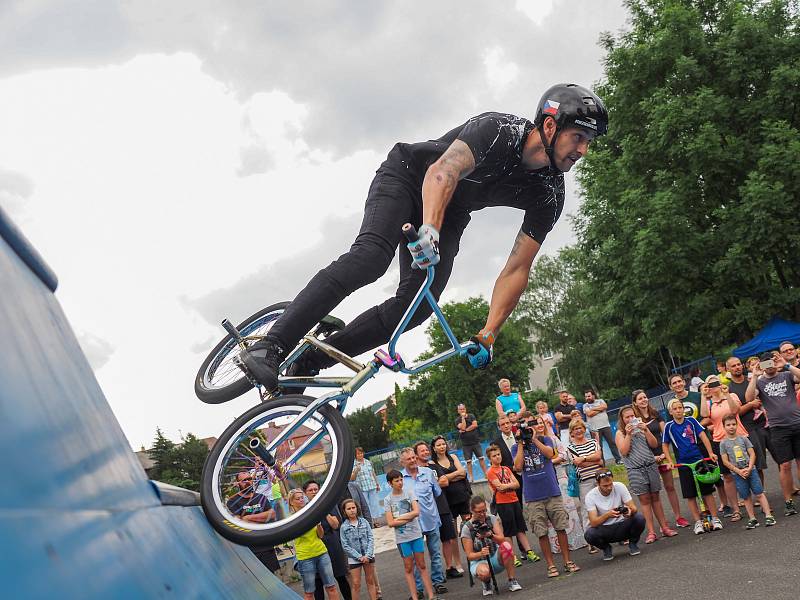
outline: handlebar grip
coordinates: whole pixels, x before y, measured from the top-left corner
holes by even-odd
[[[402,226],[402,231],[408,242],[415,242],[419,237],[418,233],[415,227],[411,223],[407,223]]]

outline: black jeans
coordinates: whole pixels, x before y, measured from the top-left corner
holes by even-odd
[[[601,549],[607,549],[612,543],[627,540],[637,544],[646,526],[645,520],[641,513],[637,512],[632,518],[626,518],[621,522],[608,525],[602,525],[598,527],[591,527],[587,529],[584,536],[587,543]]]
[[[422,221],[420,191],[404,181],[388,173],[379,172],[373,180],[367,197],[361,229],[349,251],[317,273],[286,309],[270,330],[267,336],[288,351],[323,317],[329,313],[346,297],[360,288],[375,281],[386,272],[403,238],[401,227],[408,222],[420,227]],[[352,356],[377,347],[387,341],[425,278],[425,272],[412,268],[410,255],[402,245],[399,255],[400,281],[395,296],[359,315],[343,330],[329,337],[327,343]],[[462,234],[470,219],[469,214],[459,209],[448,208],[440,233],[440,262],[436,267],[435,280],[431,288],[433,295],[438,299],[449,278]],[[408,325],[410,329],[422,323],[432,312],[427,303],[423,302]],[[323,368],[334,362],[326,356],[319,359]]]
[[[601,449],[602,447],[602,439],[605,439],[616,461],[620,461],[621,459],[619,452],[616,446],[614,436],[612,432],[610,427],[605,427],[597,430],[598,433],[601,437]]]

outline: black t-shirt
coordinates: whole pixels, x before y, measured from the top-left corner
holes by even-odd
[[[477,427],[472,430],[463,432],[459,430],[459,435],[463,446],[464,445],[475,445],[480,443],[480,435]],[[474,414],[468,413],[465,420],[467,428],[471,425],[476,422],[476,418]],[[457,429],[463,418],[459,415],[455,422]]]
[[[739,412],[739,418],[745,428],[749,431],[758,426],[763,427],[765,423],[764,413],[761,413],[758,420],[754,420],[755,410],[750,410],[743,413]],[[743,382],[737,383],[732,380],[727,383],[729,391],[736,394],[743,405],[747,402],[745,395],[746,390],[748,386],[748,381],[746,377]]]
[[[554,417],[556,412],[560,412],[564,415],[569,416],[573,410],[577,410],[576,406],[560,404],[553,409]],[[563,430],[567,429],[572,419],[562,422],[558,422],[559,430]]]
[[[662,441],[662,434],[660,424],[665,420],[657,413],[652,419],[645,421],[646,426],[659,443],[656,448],[649,447],[655,457],[663,453],[661,441]]]
[[[435,140],[410,144],[398,143],[390,152],[387,159],[380,167],[379,172],[388,172],[408,182],[419,195],[417,199],[421,208],[421,187],[426,171],[456,139],[464,142],[471,150],[475,160],[475,170],[459,182],[447,210],[465,214],[491,206],[506,206],[525,210],[521,231],[541,244],[559,218],[563,209],[565,196],[563,174],[549,168],[530,170],[522,166],[522,151],[528,135],[533,129],[533,124],[526,119],[509,114],[488,112],[474,117]]]
[[[251,497],[248,498],[237,494],[227,500],[226,504],[231,513],[240,517],[245,515],[262,513],[272,508],[270,500],[263,494],[254,493]],[[272,546],[259,546],[251,545],[250,548],[254,553],[267,552],[273,548]]]

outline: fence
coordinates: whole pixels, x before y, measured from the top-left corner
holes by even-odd
[[[385,483],[385,473],[392,469],[401,469],[399,458],[399,453],[405,445],[397,445],[368,452],[364,455],[372,462],[376,475],[384,475],[381,481]],[[666,404],[674,397],[674,393],[662,386],[645,390],[654,407],[658,408],[665,420],[669,420]],[[630,405],[631,401],[630,397],[623,397],[611,401],[607,401],[608,409],[607,413],[609,417],[612,433],[616,433],[616,425],[618,412],[622,407]],[[494,421],[490,421],[479,424],[478,429],[484,451],[490,441],[500,434]],[[449,451],[457,456],[463,463],[463,455],[461,451],[459,433],[456,429],[440,434],[447,440]],[[608,447],[604,442],[604,449],[606,457],[612,456]],[[386,488],[388,493],[388,484]]]

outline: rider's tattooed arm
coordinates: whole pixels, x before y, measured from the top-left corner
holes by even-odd
[[[452,197],[459,180],[468,175],[475,167],[475,159],[468,145],[460,140],[455,140],[435,163],[428,168],[422,186],[423,210],[423,223],[432,225],[440,231],[446,208]]]
[[[506,320],[517,305],[522,294],[527,286],[529,273],[534,259],[541,247],[539,243],[521,230],[517,236],[506,264],[497,279],[493,291],[486,324],[482,331],[492,331],[496,336]]]

